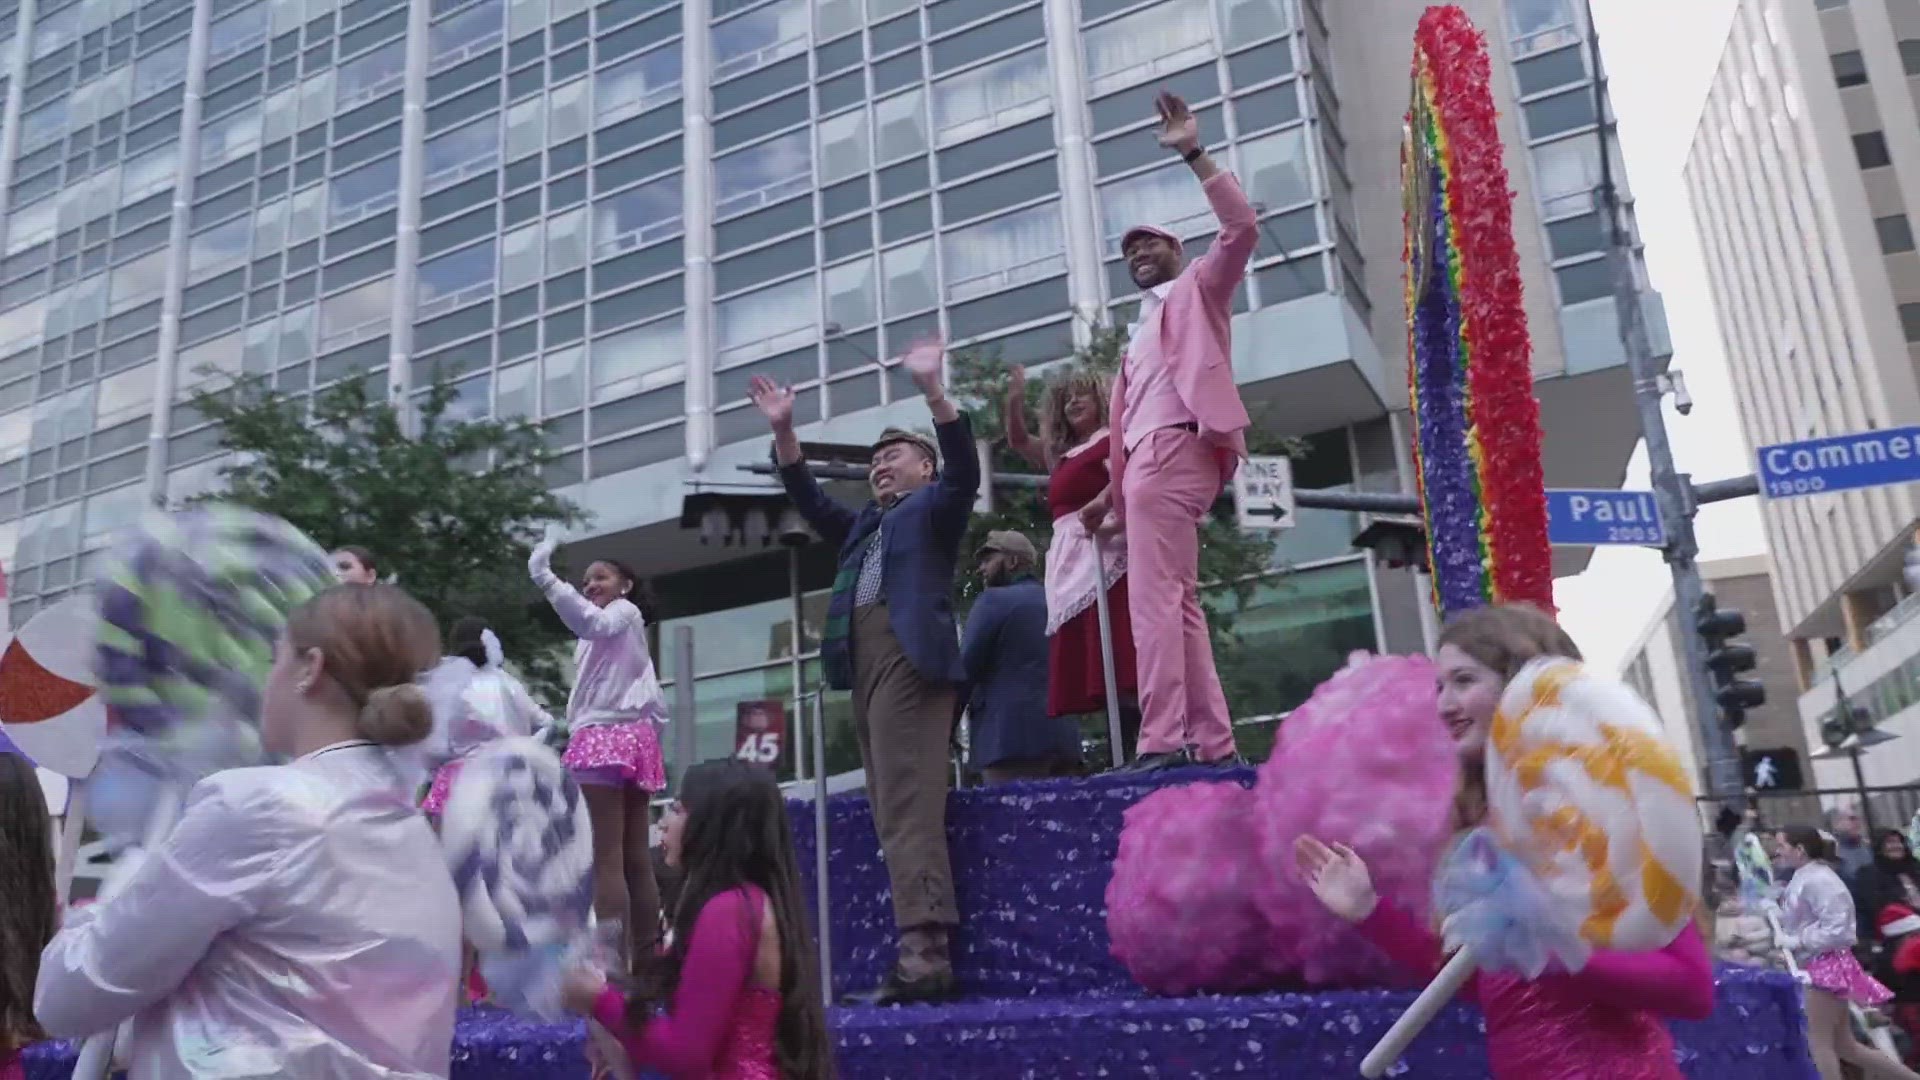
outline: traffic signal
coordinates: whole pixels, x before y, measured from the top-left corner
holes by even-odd
[[[1737,729],[1744,723],[1746,711],[1761,706],[1766,700],[1765,687],[1758,682],[1740,678],[1740,674],[1753,670],[1757,664],[1757,656],[1752,646],[1733,640],[1746,633],[1746,620],[1741,612],[1732,609],[1720,610],[1714,597],[1707,593],[1700,600],[1695,627],[1707,645],[1707,665],[1716,687],[1715,700],[1729,728]]]

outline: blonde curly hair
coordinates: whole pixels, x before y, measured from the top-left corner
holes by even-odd
[[[1092,396],[1098,411],[1096,430],[1108,422],[1109,380],[1105,374],[1085,365],[1076,365],[1049,377],[1040,408],[1040,441],[1049,462],[1056,462],[1078,443],[1067,417],[1067,405],[1078,394],[1085,393]]]

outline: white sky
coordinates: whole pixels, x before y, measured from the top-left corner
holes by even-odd
[[[1752,462],[1738,419],[1682,173],[1694,128],[1735,8],[1735,0],[1594,0],[1593,8],[1620,128],[1621,144],[1653,285],[1664,295],[1674,346],[1673,367],[1683,370],[1695,407],[1688,417],[1666,410],[1668,430],[1679,468],[1701,482],[1752,472]],[[1557,582],[1556,597],[1564,623],[1595,665],[1614,668],[1643,631],[1671,585],[1667,569],[1656,552],[1634,548],[1600,548],[1586,573]],[[1765,550],[1756,498],[1705,507],[1696,522],[1703,560],[1754,554]],[[1635,452],[1622,487],[1645,490],[1649,484],[1644,448]]]

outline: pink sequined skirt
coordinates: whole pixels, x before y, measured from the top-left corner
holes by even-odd
[[[453,785],[464,763],[464,759],[457,759],[440,766],[435,772],[429,789],[421,804],[422,811],[431,817],[438,817],[443,813]]]
[[[635,787],[651,792],[663,791],[667,786],[657,726],[649,720],[626,723],[595,725],[576,728],[572,731],[562,760],[579,783],[610,786]]]
[[[1802,966],[1813,986],[1862,1006],[1875,1006],[1892,999],[1892,992],[1863,969],[1851,951],[1842,948],[1817,955]]]

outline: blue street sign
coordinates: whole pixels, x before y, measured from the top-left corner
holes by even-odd
[[[1757,452],[1760,493],[1770,498],[1786,498],[1920,481],[1920,427],[1906,427],[1761,447]]]
[[[1550,543],[1561,546],[1616,545],[1661,546],[1667,541],[1655,497],[1651,491],[1595,490],[1551,490],[1547,491]]]

